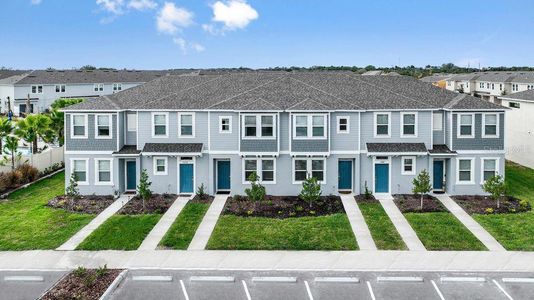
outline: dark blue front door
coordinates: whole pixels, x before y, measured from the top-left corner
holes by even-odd
[[[433,189],[436,190],[443,190],[443,161],[441,160],[435,160],[433,163]]]
[[[180,193],[193,193],[193,164],[180,164]]]
[[[346,160],[340,160],[338,163],[338,189],[343,190],[351,190],[352,188],[352,161]]]
[[[134,161],[126,161],[126,190],[135,190],[136,188],[136,162]]]
[[[375,164],[375,193],[389,193],[389,164]]]
[[[218,161],[217,162],[217,189],[220,190],[230,190],[230,161],[226,160],[220,160]]]

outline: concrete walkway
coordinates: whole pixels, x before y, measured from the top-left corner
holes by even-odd
[[[171,206],[154,227],[143,241],[138,250],[155,250],[160,242],[175,220],[185,206],[192,197],[178,197]]]
[[[401,212],[395,204],[392,197],[385,197],[379,198],[377,197],[384,209],[386,213],[389,217],[399,233],[409,250],[420,251],[426,251],[426,249],[422,243],[417,236],[415,232]]]
[[[103,211],[97,216],[87,225],[84,227],[73,236],[69,240],[55,250],[75,250],[78,246],[84,240],[95,230],[109,218],[122,208],[133,196],[129,195],[122,195]]]
[[[475,235],[475,237],[483,243],[489,251],[506,251],[506,249],[492,236],[477,222],[452,199],[448,195],[444,194],[435,194],[434,196],[439,199],[450,212],[469,230]]]
[[[225,203],[229,195],[215,195],[215,197],[207,212],[197,230],[187,250],[204,250],[215,227],[219,217],[225,205]]]
[[[340,194],[341,199],[352,229],[354,233],[360,250],[377,250],[377,248],[372,237],[368,227],[360,210],[357,204],[353,194]]]

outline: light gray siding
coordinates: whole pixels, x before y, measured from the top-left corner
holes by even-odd
[[[280,151],[289,151],[289,140],[291,132],[290,127],[289,113],[280,113],[280,120],[279,124],[280,128],[280,135],[279,133],[280,141]]]
[[[125,129],[124,131],[125,133],[125,144],[128,145],[136,145],[137,141],[137,131],[128,131],[127,126],[127,116],[126,118],[125,116],[123,125]],[[134,114],[132,115],[136,115],[136,113],[134,112],[128,112],[127,115]]]
[[[474,132],[474,138],[458,138],[457,134],[458,128],[457,126],[458,122],[458,114],[454,113],[453,116],[452,136],[453,142],[453,150],[504,150],[504,114],[499,114],[499,133],[500,133],[498,138],[482,138],[482,113],[475,113]]]
[[[291,139],[291,152],[329,152],[330,145],[329,144],[330,133],[330,129],[326,128],[326,139],[297,139],[293,138],[293,118],[290,118],[290,128],[289,132]],[[326,120],[327,127],[331,127],[330,124],[331,124],[330,120],[327,114],[327,122]]]
[[[210,151],[239,151],[239,131],[239,114],[232,112],[210,112],[210,120],[208,126],[210,133]],[[219,129],[220,125],[220,117],[231,117],[231,132],[221,133]],[[205,130],[205,128],[199,128],[199,130]]]
[[[78,186],[80,194],[85,195],[95,194],[98,195],[113,195],[115,190],[120,190],[119,166],[118,159],[113,159],[112,168],[112,183],[109,185],[96,185],[96,174],[95,159],[107,159],[111,158],[110,155],[103,154],[101,155],[95,155],[65,154],[65,187],[68,187],[70,178],[72,171],[72,166],[71,161],[74,159],[87,159],[87,179],[88,183],[87,185],[81,184]]]
[[[274,124],[276,124],[275,128],[275,132],[276,138],[272,139],[256,138],[243,138],[243,133],[241,133],[240,138],[240,152],[278,152],[278,139],[280,138],[278,132],[278,116],[276,115],[274,119]],[[240,125],[244,123],[244,116],[241,116]]]
[[[112,134],[112,139],[95,139],[95,114],[87,114],[88,118],[88,134],[88,138],[84,139],[70,139],[71,129],[71,114],[67,113],[65,115],[66,124],[65,129],[65,135],[66,139],[65,148],[66,151],[117,151],[117,140],[118,136],[117,127],[117,115],[115,114],[112,115],[112,126],[111,130]]]
[[[332,113],[330,123],[330,132],[329,136],[331,140],[331,151],[356,151],[360,149],[358,149],[359,113]],[[349,117],[349,133],[338,133],[338,117]]]
[[[442,111],[438,113],[442,116],[442,121],[441,126],[442,124],[442,130],[433,130],[433,143],[434,145],[439,144],[446,144],[445,138],[446,126],[446,117],[445,113]],[[436,122],[435,116],[432,122]],[[434,112],[434,116],[437,115],[437,111],[435,114]],[[433,125],[432,123],[432,127],[433,129]]]

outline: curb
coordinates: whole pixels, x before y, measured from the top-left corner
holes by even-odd
[[[128,270],[127,268],[126,270],[124,270],[120,273],[106,290],[103,295],[98,299],[101,300],[106,300],[110,298],[111,294],[115,291],[119,284],[123,281],[127,274]]]
[[[46,179],[55,175],[65,170],[64,166],[63,168],[57,170],[51,173],[39,178],[38,179],[34,181],[21,186],[15,189],[0,195],[0,200],[5,200],[11,194],[18,191],[26,188],[31,185],[40,181]]]

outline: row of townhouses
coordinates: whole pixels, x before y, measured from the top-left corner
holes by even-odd
[[[89,98],[112,94],[139,85],[168,74],[184,73],[188,71],[150,71],[128,70],[53,70],[15,71],[0,71],[0,98],[1,112],[6,113],[10,107],[15,116],[27,112],[28,97],[30,101],[30,112],[43,112],[58,98]]]
[[[431,174],[433,191],[454,194],[480,194],[483,181],[496,174],[504,174],[504,129],[506,108],[472,96],[443,90],[409,77],[399,76],[363,76],[341,72],[251,72],[214,75],[165,76],[118,93],[89,100],[65,109],[65,153],[67,186],[70,174],[76,173],[81,194],[108,194],[135,190],[142,170],[147,171],[154,192],[190,194],[203,184],[209,193],[226,192],[243,195],[250,173],[257,172],[269,195],[297,195],[302,187],[302,181],[311,175],[319,180],[324,195],[344,191],[363,193],[366,187],[376,194],[411,193],[412,179],[425,168]]]

